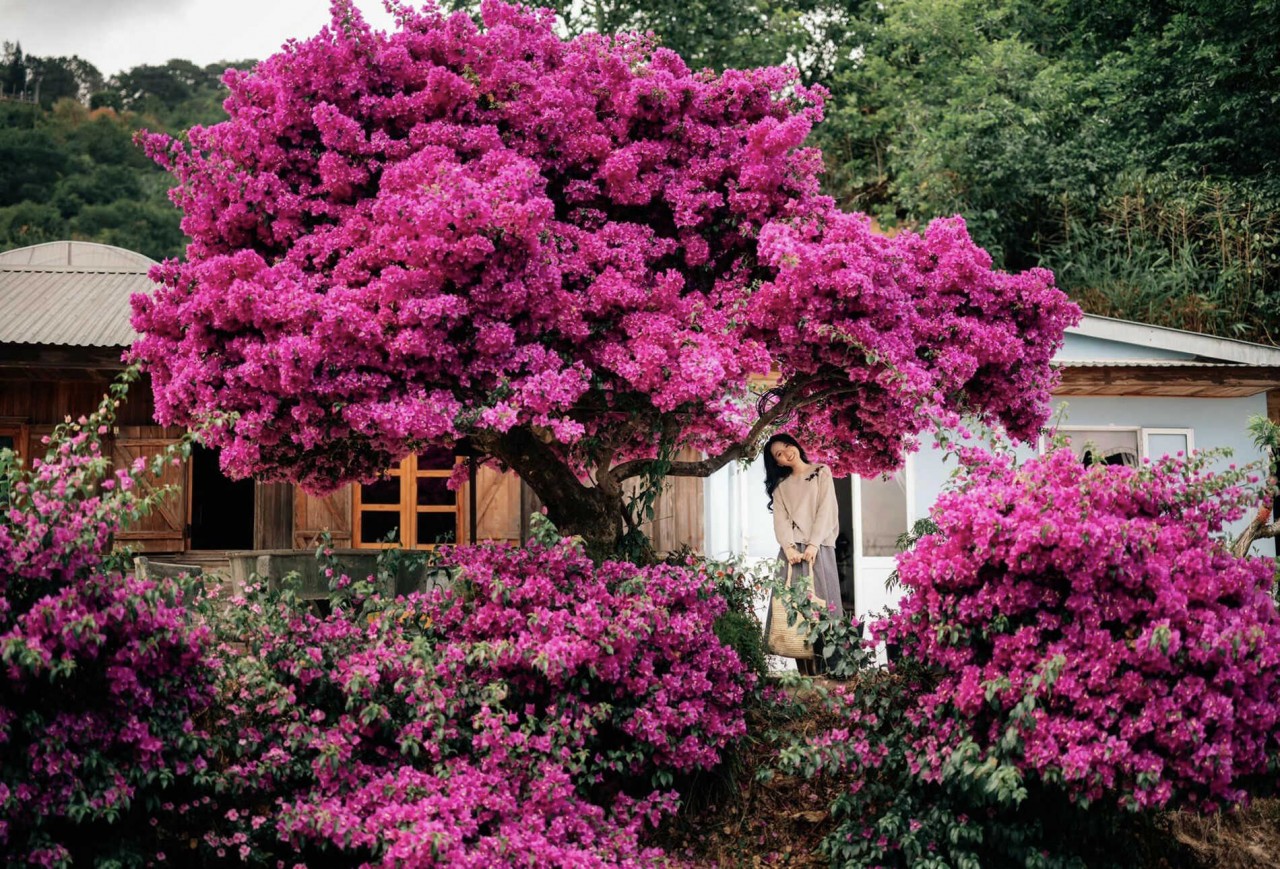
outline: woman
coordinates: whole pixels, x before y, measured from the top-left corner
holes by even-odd
[[[838,512],[833,477],[828,466],[810,463],[799,443],[791,436],[779,433],[770,438],[764,450],[765,484],[780,550],[779,559],[811,571],[815,596],[826,601],[831,616],[842,617],[842,608],[834,546],[839,532]],[[823,671],[821,649],[815,645],[815,659],[796,661],[801,672],[812,675]]]

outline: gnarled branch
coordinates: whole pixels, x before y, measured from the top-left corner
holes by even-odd
[[[745,437],[718,454],[699,461],[673,461],[667,475],[675,476],[708,477],[732,461],[752,456],[758,448],[760,439],[776,422],[803,407],[841,395],[857,393],[857,388],[847,383],[804,395],[805,390],[820,380],[820,375],[794,381],[785,386],[778,401],[770,408],[761,413]],[[609,474],[619,481],[642,474],[651,459],[637,459],[625,462],[610,470]]]
[[[1268,523],[1267,520],[1270,516],[1271,510],[1269,505],[1264,504],[1259,509],[1253,520],[1232,546],[1233,554],[1240,557],[1246,556],[1252,543],[1260,539],[1275,538],[1280,535],[1280,521]]]

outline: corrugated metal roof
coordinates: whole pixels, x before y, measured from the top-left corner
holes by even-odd
[[[1137,359],[1120,358],[1100,360],[1053,360],[1054,365],[1065,368],[1110,368],[1137,367],[1160,368],[1224,368],[1229,369],[1254,367],[1245,363],[1193,360],[1161,359]]]
[[[1184,353],[1204,359],[1243,364],[1258,367],[1280,367],[1280,348],[1181,330],[1086,314],[1080,323],[1066,330],[1071,333],[1148,348]]]
[[[129,300],[133,294],[150,292],[153,287],[145,272],[132,269],[0,265],[0,343],[15,343],[110,347],[131,345],[137,336],[129,323],[131,312]]]
[[[119,247],[92,242],[78,241],[56,241],[0,252],[0,265],[15,267],[68,267],[94,269],[107,269],[145,272],[156,263],[145,255]]]

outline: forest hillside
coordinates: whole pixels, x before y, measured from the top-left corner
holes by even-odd
[[[1061,285],[1090,312],[1275,344],[1280,337],[1280,126],[1274,119],[1280,84],[1280,5],[1274,0],[1230,3],[1136,0],[888,0],[874,3],[853,0],[598,0],[586,4],[556,0],[568,32],[647,30],[698,69],[791,64],[830,90],[825,119],[814,134],[827,159],[826,189],[846,207],[865,210],[883,227],[914,226],[938,215],[963,214],[975,239],[1005,268],[1050,267]],[[177,212],[165,200],[166,177],[130,143],[134,129],[175,131],[222,118],[220,75],[228,63],[199,67],[181,59],[104,76],[81,58],[35,58],[5,42],[0,68],[0,220],[0,249],[67,237],[119,244],[159,258],[182,252]]]

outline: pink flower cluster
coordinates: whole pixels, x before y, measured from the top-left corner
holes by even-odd
[[[913,751],[923,777],[937,776],[962,737],[1086,801],[1109,800],[1128,808],[1233,805],[1247,798],[1246,781],[1265,772],[1280,745],[1280,619],[1270,593],[1274,571],[1269,559],[1234,557],[1218,536],[1258,498],[1239,471],[1215,476],[1204,471],[1204,460],[1167,460],[1137,468],[1085,467],[1066,449],[1017,466],[1006,457],[973,457],[963,485],[940,500],[933,515],[940,529],[900,559],[899,574],[909,593],[882,635],[941,673],[941,680],[918,703],[922,738]]]
[[[287,477],[316,490],[370,477],[423,443],[528,429],[575,469],[655,452],[655,431],[674,433],[670,446],[714,450],[741,439],[751,421],[748,377],[775,369],[831,399],[809,424],[814,436],[854,466],[876,470],[937,413],[966,409],[1006,422],[1020,436],[1036,429],[1051,379],[1047,362],[1075,312],[1044,272],[998,275],[955,220],[892,242],[869,240],[864,220],[840,214],[818,190],[821,155],[803,142],[821,116],[823,92],[800,85],[793,69],[693,72],[673,53],[638,35],[558,37],[551,14],[484,0],[480,27],[468,15],[399,9],[397,32],[373,32],[349,4],[336,1],[334,23],[315,38],[290,44],[249,73],[228,73],[228,122],[190,132],[190,147],[162,136],[144,136],[146,148],[180,181],[173,193],[192,241],[186,259],[157,266],[155,295],[135,297],[136,356],[151,373],[160,420],[188,424],[221,412],[237,414],[233,425],[208,433],[229,473]]]
[[[727,745],[745,733],[744,704],[755,678],[711,628],[726,606],[705,570],[592,562],[567,541],[548,547],[461,547],[447,551],[441,564],[454,574],[452,590],[394,601],[372,598],[322,618],[277,602],[251,600],[231,612],[225,638],[249,648],[226,648],[223,715],[214,728],[224,738],[227,763],[218,773],[223,813],[206,842],[224,850],[243,847],[258,855],[334,853],[387,865],[499,865],[534,852],[543,865],[653,865],[663,855],[640,844],[643,830],[673,808],[672,775],[715,767]]]
[[[148,505],[135,486],[141,467],[110,472],[99,442],[112,418],[108,401],[96,414],[65,426],[55,434],[47,457],[28,469],[0,459],[0,735],[0,860],[13,865],[63,865],[72,860],[104,859],[136,851],[137,835],[147,817],[155,818],[163,793],[194,786],[208,766],[196,720],[214,698],[214,678],[206,648],[208,632],[194,623],[186,607],[197,589],[187,580],[144,581],[122,573],[121,557],[110,553],[112,534]]]
[[[867,216],[832,211],[817,218],[772,223],[761,232],[760,259],[778,269],[776,278],[761,287],[749,302],[753,338],[778,346],[774,358],[785,381],[805,383],[807,392],[825,396],[824,402],[799,414],[795,431],[813,451],[833,457],[837,473],[877,474],[895,469],[915,446],[915,435],[966,413],[1001,426],[1014,438],[1029,441],[1043,424],[1055,378],[1049,364],[1066,328],[1078,321],[1081,311],[1054,287],[1052,274],[1040,268],[1015,275],[992,270],[990,256],[972,242],[960,217],[934,221],[923,235],[905,232],[889,238],[873,233]]]

